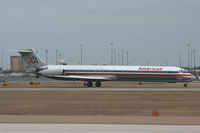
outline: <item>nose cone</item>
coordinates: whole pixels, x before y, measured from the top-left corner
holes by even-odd
[[[192,75],[194,74],[189,73],[185,75],[184,78],[185,80],[190,82],[196,80],[197,79],[196,76]]]
[[[196,78],[193,74],[191,77],[190,75],[190,80],[192,81],[196,80]]]

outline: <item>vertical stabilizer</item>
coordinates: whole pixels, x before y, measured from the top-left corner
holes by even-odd
[[[17,52],[19,52],[22,57],[22,58],[26,63],[28,68],[33,69],[31,68],[35,69],[40,68],[44,66],[45,66],[47,65],[43,62],[45,61],[43,61],[36,55],[34,50],[32,49],[25,49],[23,50],[17,50]]]

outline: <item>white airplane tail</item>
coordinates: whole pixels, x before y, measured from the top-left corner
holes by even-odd
[[[23,50],[17,50],[17,52],[19,52],[22,57],[22,59],[26,62],[28,69],[33,69],[35,70],[47,65],[48,64],[43,63],[45,62],[43,61],[36,55],[34,50],[32,49],[27,49]]]

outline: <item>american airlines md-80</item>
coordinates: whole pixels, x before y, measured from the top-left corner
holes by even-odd
[[[93,86],[93,82],[95,82],[96,87],[101,87],[101,82],[106,81],[128,81],[151,82],[166,82],[171,83],[182,82],[184,83],[184,87],[187,87],[187,83],[193,80],[195,80],[195,76],[190,73],[187,72],[183,69],[179,67],[169,66],[105,66],[83,65],[48,65],[43,62],[35,53],[34,50],[30,49],[27,49],[23,50],[17,50],[21,55],[23,59],[26,62],[27,66],[27,71],[36,74],[36,77],[41,76],[47,77],[52,79],[65,80],[75,80],[84,81],[86,86],[91,87]]]

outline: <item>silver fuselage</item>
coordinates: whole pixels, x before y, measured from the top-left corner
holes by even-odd
[[[154,66],[107,66],[77,65],[49,65],[46,70],[41,71],[40,74],[43,76],[54,79],[65,80],[72,80],[93,81],[98,81],[98,78],[97,80],[93,79],[88,79],[70,78],[70,76],[79,76],[90,77],[94,76],[99,77],[109,77],[109,81],[134,81],[155,82],[189,82],[196,79],[195,78],[191,73],[190,73],[182,71],[183,69],[178,67]],[[58,76],[56,75],[64,75],[65,77],[69,76],[69,78],[56,77]],[[100,80],[103,81],[105,80]]]

